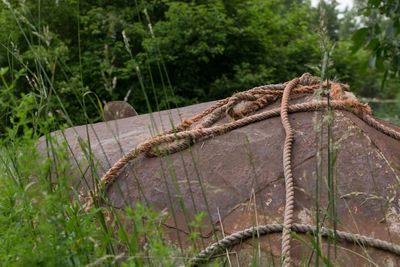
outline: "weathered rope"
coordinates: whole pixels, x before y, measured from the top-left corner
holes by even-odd
[[[237,244],[241,243],[247,239],[252,238],[258,235],[265,235],[283,232],[285,227],[281,224],[269,224],[250,228],[240,231],[225,237],[217,242],[210,245],[191,259],[190,264],[192,267],[207,262],[221,252],[226,250]],[[361,235],[336,230],[336,236],[339,241],[343,241],[355,244],[356,245],[364,247],[370,247],[389,252],[394,254],[400,256],[400,245],[377,239]],[[309,233],[314,235],[318,234],[325,238],[335,235],[334,234],[333,230],[323,227],[318,230],[318,233],[315,226],[304,224],[291,224],[291,231],[303,234]]]
[[[276,108],[259,113],[228,123],[207,128],[196,128],[192,130],[183,131],[175,133],[169,133],[151,138],[140,144],[121,158],[105,173],[101,179],[101,182],[107,186],[111,186],[122,168],[131,161],[143,153],[145,153],[154,147],[163,144],[179,140],[191,138],[193,141],[197,141],[214,137],[223,134],[250,124],[274,117],[280,116],[280,108]],[[400,133],[382,124],[369,115],[359,111],[365,107],[357,101],[351,100],[337,100],[331,101],[331,106],[333,109],[344,110],[348,111],[354,114],[371,126],[387,135],[399,140],[400,140]],[[327,101],[312,101],[305,103],[297,104],[289,106],[288,113],[307,112],[317,111],[327,107]]]
[[[218,136],[253,123],[265,120],[269,118],[280,116],[286,134],[283,158],[283,164],[285,177],[286,199],[283,225],[266,225],[265,234],[276,231],[282,232],[282,265],[287,267],[291,265],[290,250],[290,231],[301,232],[313,232],[315,227],[293,224],[294,195],[293,184],[293,178],[291,170],[291,152],[294,139],[294,134],[289,122],[288,113],[316,111],[327,108],[328,104],[326,100],[305,102],[299,104],[289,105],[289,98],[291,94],[310,94],[320,87],[320,78],[305,74],[300,77],[286,83],[256,87],[245,92],[241,92],[220,101],[190,119],[185,120],[174,129],[148,139],[130,151],[117,161],[104,175],[101,180],[100,190],[107,190],[115,181],[122,169],[131,161],[141,155],[149,157],[172,154],[186,149],[196,142]],[[344,91],[349,89],[347,85],[325,81],[322,85],[326,89],[330,83],[332,99],[329,106],[334,109],[349,111],[377,130],[400,141],[400,132],[384,125],[370,115],[371,111],[368,105],[360,103],[357,99],[349,99],[345,97]],[[391,243],[338,231],[343,235],[338,237],[351,242],[367,240],[365,244],[378,248]],[[274,102],[281,97],[281,107],[258,113],[254,113]],[[230,236],[233,242],[224,241],[229,246],[233,245],[237,238],[244,238],[243,231]],[[219,125],[214,125],[226,116],[231,117],[233,121]],[[220,246],[221,241],[210,246],[208,252],[203,252],[208,255]],[[95,199],[101,192],[95,192]],[[330,232],[327,230],[326,235]]]
[[[285,201],[284,218],[281,246],[282,256],[282,266],[286,267],[290,266],[291,262],[290,252],[291,246],[290,244],[291,240],[291,236],[290,232],[293,221],[294,205],[294,187],[292,171],[291,165],[291,161],[292,147],[294,139],[294,133],[291,127],[288,116],[289,102],[290,93],[296,86],[296,85],[301,81],[297,78],[288,83],[285,88],[283,93],[280,112],[282,124],[284,128],[286,135],[284,144],[283,155],[283,164],[285,183],[285,193],[286,197]]]

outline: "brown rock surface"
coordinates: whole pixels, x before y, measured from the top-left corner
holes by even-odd
[[[150,204],[158,210],[168,210],[172,215],[165,226],[170,238],[176,241],[178,233],[182,239],[187,238],[186,213],[191,220],[198,211],[206,211],[205,226],[202,233],[207,243],[212,241],[212,224],[217,228],[219,237],[222,223],[226,235],[256,225],[275,223],[282,223],[285,200],[285,191],[282,164],[282,149],[284,141],[284,132],[279,116],[250,125],[193,145],[190,149],[160,158],[139,158],[129,163],[108,191],[109,197],[114,206],[121,208],[139,201]],[[352,114],[345,111],[335,111],[333,132],[336,151],[335,171],[337,182],[337,225],[339,230],[360,234],[400,244],[400,142],[374,129]],[[72,153],[80,164],[80,170],[86,170],[87,164],[79,140],[90,138],[90,146],[98,166],[96,175],[100,177],[125,153],[152,135],[170,129],[184,118],[188,118],[208,107],[213,103],[204,103],[198,105],[167,111],[67,129],[65,135]],[[317,145],[318,137],[315,130],[316,116],[324,112],[303,112],[288,115],[295,134],[292,158],[293,174],[295,178],[295,223],[315,224]],[[336,264],[343,266],[371,266],[400,266],[400,258],[388,253],[369,248],[361,248],[351,244],[339,243]],[[322,135],[322,158],[323,174],[320,180],[320,207],[326,209],[328,202],[328,193],[326,185],[327,147],[327,135],[324,129]],[[270,260],[280,255],[280,234],[261,237],[261,248]],[[292,244],[294,256],[306,262],[312,253],[300,241],[296,240]],[[254,241],[250,240],[240,247],[242,251],[249,251],[252,256]],[[84,176],[90,181],[92,175],[89,170]],[[59,140],[63,139],[62,135],[55,133]],[[268,108],[279,107],[278,102]],[[399,127],[385,124],[399,131]],[[82,177],[76,169],[76,177]],[[43,139],[39,146],[44,149]]]

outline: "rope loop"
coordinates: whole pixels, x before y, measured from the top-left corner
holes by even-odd
[[[283,225],[269,225],[257,228],[257,233],[264,234],[282,232],[282,265],[286,267],[291,265],[290,249],[291,231],[304,233],[315,231],[311,226],[298,225],[293,223],[294,204],[294,179],[292,174],[291,157],[294,138],[294,133],[288,117],[289,113],[317,111],[328,108],[328,100],[313,100],[295,104],[289,104],[290,96],[296,94],[312,94],[321,87],[325,89],[330,89],[330,99],[329,106],[333,109],[349,111],[377,130],[395,139],[400,141],[400,132],[384,125],[371,116],[372,111],[368,104],[362,103],[354,97],[349,97],[346,93],[349,89],[349,85],[327,81],[321,82],[320,78],[305,72],[301,77],[294,79],[283,84],[273,84],[256,87],[244,92],[239,92],[230,97],[223,99],[191,118],[183,120],[180,125],[173,129],[148,139],[131,150],[116,162],[101,178],[101,184],[98,188],[103,191],[95,191],[91,199],[86,206],[90,208],[90,203],[101,203],[97,199],[112,186],[123,168],[131,161],[142,155],[148,157],[165,156],[185,150],[198,141],[218,136],[253,123],[280,116],[286,134],[283,152],[283,168],[285,179],[286,198]],[[253,235],[254,227],[231,235],[210,246],[193,259],[193,263],[204,261],[205,258],[209,259],[219,248],[227,248],[239,241]],[[379,248],[400,255],[400,247],[383,241],[342,232],[338,231],[338,236],[349,242],[354,242]],[[260,110],[275,102],[281,98],[281,108],[272,108],[264,111]],[[222,122],[227,118],[231,118],[229,122]],[[327,235],[329,231],[327,230],[323,232]]]

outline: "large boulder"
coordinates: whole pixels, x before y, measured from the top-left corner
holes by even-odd
[[[119,209],[139,201],[150,205],[160,211],[168,211],[170,216],[165,225],[168,238],[177,244],[188,245],[189,223],[199,211],[205,213],[201,235],[206,244],[222,237],[253,226],[275,223],[282,223],[285,204],[285,188],[282,157],[285,134],[280,117],[278,116],[251,124],[194,144],[190,148],[173,154],[150,158],[143,156],[129,162],[121,171],[107,192],[111,203]],[[333,117],[333,135],[336,225],[338,230],[380,239],[400,244],[400,141],[372,127],[351,112],[335,109]],[[61,141],[65,136],[75,163],[76,186],[88,190],[80,181],[84,179],[91,181],[94,176],[102,177],[111,166],[126,153],[150,137],[169,130],[184,119],[199,113],[216,102],[210,102],[192,106],[90,125],[76,127],[65,130],[63,135],[55,134]],[[289,119],[295,133],[292,157],[292,167],[295,184],[295,223],[316,225],[316,202],[320,210],[320,222],[327,226],[333,226],[326,211],[329,201],[327,178],[328,135],[325,124],[318,130],[327,118],[326,111],[312,111],[289,114]],[[334,263],[342,266],[355,265],[400,266],[400,258],[390,253],[367,247],[339,242]],[[280,234],[260,236],[260,244],[264,260],[278,261],[281,252]],[[301,239],[308,240],[305,235],[292,241],[292,254],[298,264],[315,258]],[[249,258],[239,255],[253,255],[257,241],[252,239],[235,247],[239,257],[234,258],[246,263]],[[93,153],[97,174],[88,170],[88,150]],[[291,103],[309,101],[313,96],[302,95],[292,98]],[[399,127],[383,121],[381,123],[393,130],[400,131]],[[278,108],[281,104],[279,100],[266,109]],[[90,139],[90,149],[81,143]],[[218,125],[230,121],[225,117]],[[44,150],[45,143],[43,139],[40,145]],[[317,181],[320,186],[316,196]]]

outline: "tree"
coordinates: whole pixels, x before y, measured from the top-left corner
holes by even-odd
[[[0,51],[0,66],[10,66],[9,58],[13,58],[15,63],[6,75],[11,82],[20,68],[25,70],[27,75],[21,76],[16,87],[16,99],[25,94],[33,94],[42,105],[40,112],[45,117],[49,111],[72,124],[87,123],[87,116],[95,121],[101,119],[99,103],[111,100],[121,100],[129,94],[128,100],[140,114],[148,111],[149,106],[152,110],[169,108],[226,97],[236,91],[263,84],[284,81],[308,71],[310,64],[318,64],[320,57],[316,20],[317,14],[308,1],[293,0],[289,1],[243,1],[209,0],[187,1],[157,0],[78,1],[74,0],[58,1],[45,0],[39,1],[12,2],[9,8],[1,4],[0,19],[10,33],[0,33],[0,42],[7,48]],[[11,42],[18,53],[10,54]]]
[[[371,67],[375,67],[379,70],[385,71],[385,77],[391,73],[398,76],[400,69],[400,48],[399,44],[400,36],[400,5],[398,0],[391,0],[387,1],[379,0],[369,0],[365,3],[365,7],[361,10],[364,17],[364,27],[360,28],[354,35],[354,51],[363,47],[370,51],[372,56],[370,63]],[[359,5],[363,6],[363,1],[358,1]]]
[[[321,20],[323,20],[325,25],[328,36],[331,41],[335,42],[339,40],[339,32],[340,24],[338,16],[339,13],[337,9],[338,3],[336,0],[335,0],[328,1],[320,1],[318,5],[318,10],[320,10],[320,15],[319,22],[316,23],[321,23]]]

